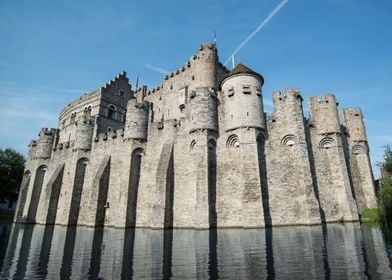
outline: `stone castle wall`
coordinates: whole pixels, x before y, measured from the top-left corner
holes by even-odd
[[[301,93],[294,89],[273,93],[274,112],[268,117],[263,110],[262,76],[241,65],[229,72],[219,61],[216,45],[203,44],[194,56],[183,66],[165,77],[163,84],[151,90],[144,86],[133,91],[124,72],[101,88],[71,103],[61,112],[58,129],[42,129],[38,141],[32,141],[21,189],[15,221],[25,223],[127,227],[168,228],[172,227],[199,228],[222,227],[261,227],[275,225],[316,224],[323,222],[354,221],[359,220],[358,211],[375,206],[374,188],[366,135],[362,114],[359,109],[343,111],[344,119],[339,119],[336,98],[332,95],[310,98],[310,119],[304,118]]]

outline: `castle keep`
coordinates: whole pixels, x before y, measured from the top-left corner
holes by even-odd
[[[328,94],[322,97],[311,97],[309,101],[310,118],[304,118],[301,93],[297,90],[290,89],[272,94],[274,110],[270,116],[264,112],[262,87],[264,82],[263,76],[240,64],[230,71],[219,62],[216,45],[203,44],[195,55],[181,67],[165,77],[161,85],[150,90],[145,86],[133,90],[124,71],[104,86],[75,100],[60,112],[58,129],[42,129],[37,140],[31,142],[14,222],[46,224],[160,228],[175,227],[203,228],[216,227],[261,227],[273,225],[318,224],[322,222],[357,221],[360,210],[376,207],[373,178],[363,117],[360,109],[344,109],[338,114],[338,103],[334,95]]]

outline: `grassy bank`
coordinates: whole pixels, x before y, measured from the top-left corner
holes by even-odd
[[[379,215],[379,210],[376,208],[372,209],[366,209],[360,213],[361,220],[364,221],[378,221],[380,220]]]

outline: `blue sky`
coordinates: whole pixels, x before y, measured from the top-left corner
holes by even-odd
[[[141,82],[151,86],[160,85],[163,76],[162,72],[176,69],[195,53],[201,42],[212,42],[216,30],[220,60],[225,61],[282,1],[278,0],[223,0],[109,1],[1,0],[0,5],[0,121],[0,147],[12,147],[26,155],[29,141],[36,138],[41,127],[56,127],[58,114],[63,107],[83,93],[96,89],[121,71],[126,70],[133,86],[139,73]],[[373,166],[377,178],[379,173],[374,164],[382,159],[384,145],[392,143],[391,91],[392,87],[392,0],[289,0],[236,54],[236,59],[262,74],[265,78],[264,99],[267,111],[271,111],[271,96],[273,91],[293,87],[300,89],[307,107],[307,97],[331,92],[337,96],[341,107],[361,107],[365,116]]]

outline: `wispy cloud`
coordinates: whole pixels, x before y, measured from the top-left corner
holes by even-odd
[[[266,26],[271,19],[285,6],[289,0],[282,0],[284,1],[280,2],[261,24],[243,41],[227,59],[224,64],[227,65],[227,63],[232,59],[230,58],[234,55],[246,45],[262,28]]]
[[[31,139],[36,139],[40,128],[43,127],[57,127],[59,111],[63,108],[65,104],[81,95],[84,91],[75,89],[51,87],[44,85],[24,85],[11,81],[4,80],[0,82],[0,105],[2,109],[0,112],[0,147],[12,147],[26,155],[27,153],[27,145]]]
[[[140,62],[136,62],[139,64],[144,67],[159,73],[164,74],[165,74],[165,75],[170,73],[169,71],[160,67],[156,66],[146,63]]]

